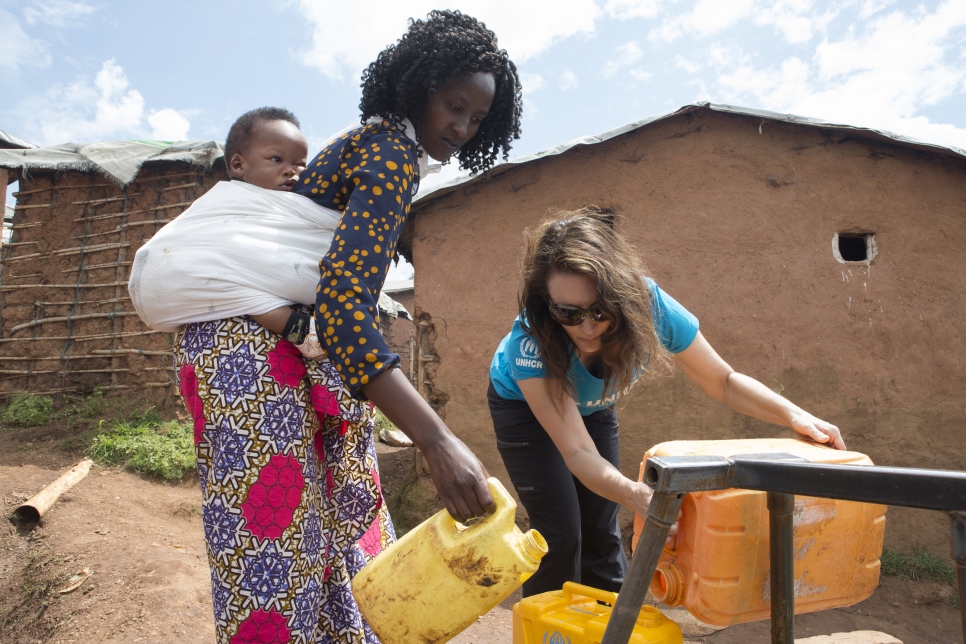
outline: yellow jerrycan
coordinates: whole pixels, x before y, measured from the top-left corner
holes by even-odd
[[[599,644],[603,637],[617,594],[566,581],[561,591],[551,591],[525,598],[513,606],[513,644]],[[682,644],[683,636],[680,627],[652,606],[643,606],[628,644]]]
[[[650,585],[651,592],[668,606],[684,606],[693,616],[709,624],[726,625],[766,619],[770,617],[769,552],[769,524],[766,492],[731,489],[688,494],[683,502],[678,534],[670,547],[665,547]],[[796,614],[852,605],[871,596],[878,583],[885,524],[886,506],[796,495],[793,519],[794,597]],[[821,464],[873,465],[865,454],[838,450],[796,439],[750,439],[709,441],[670,441],[648,449],[644,457],[706,455],[729,457],[744,454],[787,453]],[[634,548],[643,527],[643,518],[635,515]]]
[[[497,478],[488,478],[488,486],[496,505],[495,512],[468,526],[455,522],[446,510],[441,511],[412,530],[378,556],[357,574],[352,583],[353,593],[362,615],[384,644],[441,643],[448,641],[506,598],[537,570],[540,561],[547,552],[546,540],[536,531],[521,532],[514,523],[516,504]]]

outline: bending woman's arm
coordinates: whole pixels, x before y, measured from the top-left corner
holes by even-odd
[[[574,400],[566,395],[560,403],[556,405],[548,393],[544,378],[528,378],[516,382],[535,416],[554,443],[570,471],[589,489],[600,496],[628,507],[644,516],[653,491],[643,483],[633,481],[625,477],[608,461],[601,456],[587,431]]]
[[[687,349],[672,356],[676,366],[709,395],[741,413],[769,422],[789,427],[797,433],[820,443],[825,443],[838,449],[846,449],[845,444],[837,427],[812,415],[748,376],[735,371],[717,354],[699,331]]]

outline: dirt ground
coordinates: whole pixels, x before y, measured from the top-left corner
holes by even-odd
[[[39,526],[30,531],[19,531],[7,521],[0,521],[0,643],[213,642],[209,582],[200,515],[200,493],[196,479],[173,485],[149,481],[123,470],[95,466],[87,477],[58,501]],[[797,617],[796,634],[800,637],[856,630],[880,630],[910,644],[961,644],[959,611],[952,605],[952,586],[909,582],[886,576],[871,599],[852,607]],[[10,430],[0,432],[0,505],[7,516],[18,503],[39,491],[80,458],[63,448],[64,431]],[[451,641],[459,644],[512,642],[512,604],[519,599],[517,593]],[[706,636],[685,628],[688,641],[712,644],[740,644],[770,641],[767,621],[728,628]],[[411,449],[380,447],[381,476],[388,497],[395,493],[411,461]],[[88,568],[91,576],[72,593],[58,594],[72,575]]]

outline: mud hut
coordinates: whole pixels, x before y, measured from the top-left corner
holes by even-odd
[[[487,176],[455,181],[421,197],[414,206],[401,247],[414,266],[419,380],[428,399],[494,475],[506,476],[495,445],[485,397],[490,359],[515,316],[524,228],[538,223],[549,211],[593,204],[612,207],[624,215],[621,232],[640,249],[655,280],[699,318],[704,335],[726,361],[819,416],[839,425],[850,448],[869,454],[878,464],[953,469],[966,469],[966,390],[964,376],[966,245],[966,152],[865,129],[731,106],[698,104],[596,136],[578,140],[494,168]],[[636,478],[643,452],[664,440],[791,436],[791,432],[737,414],[701,393],[681,372],[641,383],[621,407],[623,473]],[[894,544],[926,543],[935,553],[948,554],[948,521],[940,514],[893,508],[886,537]]]
[[[0,263],[0,396],[25,391],[42,394],[133,389],[153,400],[172,402],[176,393],[172,361],[173,334],[150,330],[139,320],[125,288],[134,254],[161,226],[175,218],[217,182],[226,179],[221,144],[215,141],[171,143],[116,141],[86,145],[68,144],[47,148],[29,148],[12,144],[0,150],[0,172],[8,173],[8,183],[20,179],[17,203]],[[384,337],[402,357],[404,372],[411,375],[412,319],[406,308],[385,295],[379,302]]]
[[[68,392],[87,393],[97,387],[110,390],[143,389],[159,400],[174,393],[170,334],[148,330],[136,315],[125,287],[131,262],[138,247],[224,176],[221,145],[215,141],[171,143],[116,141],[86,145],[68,144],[42,149],[0,150],[0,170],[8,174],[7,182],[20,179],[10,242],[3,245],[0,273],[0,396],[22,391],[47,394]]]

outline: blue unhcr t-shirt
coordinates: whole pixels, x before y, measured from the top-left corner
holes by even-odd
[[[501,341],[491,362],[490,378],[498,395],[507,400],[525,400],[517,382],[524,379],[545,377],[545,368],[536,341],[525,332],[520,315],[514,321],[511,332]],[[688,348],[698,333],[699,325],[698,319],[669,295],[663,292],[653,280],[647,280],[651,295],[653,318],[658,336],[663,346],[672,353],[679,353]],[[586,416],[609,407],[616,402],[616,393],[604,395],[604,380],[591,375],[575,355],[567,376],[577,393],[576,404],[581,415]]]

